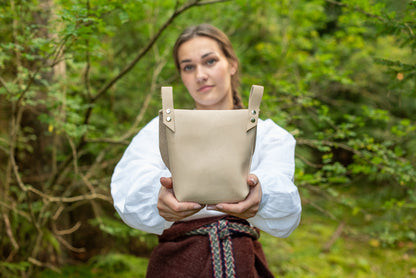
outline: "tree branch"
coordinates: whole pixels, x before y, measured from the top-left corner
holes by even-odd
[[[111,203],[112,203],[112,199],[109,196],[97,193],[88,194],[71,197],[59,197],[53,196],[46,194],[31,186],[28,186],[24,188],[26,189],[24,190],[29,191],[34,193],[41,197],[45,200],[49,202],[57,202],[70,203],[77,202],[85,200],[90,200],[99,199],[107,201]]]
[[[333,234],[330,239],[324,246],[322,250],[324,253],[328,253],[333,245],[340,236],[341,236],[345,226],[345,222],[343,221],[341,221],[338,226],[336,230]]]
[[[86,251],[85,248],[81,247],[83,248],[78,248],[74,247],[69,243],[61,237],[59,236],[57,236],[58,241],[62,243],[66,248],[74,252],[78,253],[82,253]]]
[[[298,154],[296,154],[296,158],[297,157],[309,166],[313,168],[321,168],[324,166],[321,164],[316,164],[310,161],[303,156],[302,156]]]
[[[120,79],[132,69],[144,56],[153,46],[162,34],[173,21],[177,17],[184,12],[194,6],[200,6],[212,4],[229,1],[231,0],[202,1],[198,0],[193,0],[195,1],[190,1],[179,8],[175,9],[175,10],[168,20],[160,27],[158,31],[150,40],[145,47],[141,49],[141,50],[131,62],[126,66],[112,79],[103,86],[91,100],[93,104],[97,99],[98,99],[105,93]],[[89,118],[92,108],[91,107],[85,118],[84,124],[86,124],[89,122]]]
[[[90,100],[90,104],[93,104],[100,98],[118,81],[131,70],[134,68],[134,67],[145,55],[150,50],[161,35],[174,20],[174,19],[187,10],[195,6],[200,6],[224,2],[231,1],[229,0],[222,0],[208,1],[194,0],[187,3],[176,9],[172,14],[159,29],[157,33],[152,37],[145,47],[143,47],[132,61],[126,66],[114,77],[102,87],[98,91]],[[71,163],[72,157],[69,157],[62,163],[60,169],[56,175],[51,179],[51,184],[54,184],[59,178],[65,168]],[[91,114],[94,106],[90,105],[85,114],[83,123],[88,124],[90,120]],[[81,137],[76,149],[79,152],[83,147],[86,143],[86,132],[82,137]]]
[[[58,273],[61,273],[60,269],[53,265],[49,263],[45,263],[41,262],[38,260],[32,257],[29,257],[28,260],[31,263],[37,266],[41,267],[45,267],[50,269]]]
[[[18,214],[24,218],[28,221],[31,221],[30,215],[27,215],[29,214],[25,212],[18,209],[14,206],[8,204],[2,201],[0,201],[0,205],[8,209],[13,211],[13,212]]]
[[[57,230],[54,224],[54,227],[53,225],[54,233],[59,236],[71,234],[73,233],[81,227],[81,223],[79,222],[80,221],[76,222],[74,226],[71,228],[64,230]]]
[[[6,82],[5,81],[1,76],[0,78],[0,83],[5,89],[8,94],[11,95],[12,93],[7,86]]]
[[[374,18],[384,23],[388,21],[384,18],[380,16],[372,14],[358,7],[349,5],[345,3],[336,1],[334,0],[325,0],[326,2],[337,6],[344,7],[349,9],[354,10],[363,14],[367,16],[367,17]]]
[[[10,253],[6,260],[8,262],[12,260],[12,259],[19,249],[19,246],[13,235],[13,231],[12,231],[9,218],[7,214],[3,212],[3,217],[5,225],[6,231],[7,236],[8,236],[11,243],[13,247],[13,249]]]

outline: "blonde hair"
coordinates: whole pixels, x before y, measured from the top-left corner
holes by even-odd
[[[238,70],[239,62],[231,43],[227,35],[217,28],[209,24],[201,24],[196,26],[192,26],[184,30],[178,38],[175,43],[173,50],[173,56],[176,67],[180,73],[180,68],[178,54],[179,47],[184,43],[195,37],[201,36],[210,38],[216,41],[223,53],[227,58],[230,62],[235,63],[236,67],[236,72],[231,77],[231,87],[233,99],[233,105],[234,109],[239,109],[243,108],[243,106],[240,95],[238,89],[240,83]]]

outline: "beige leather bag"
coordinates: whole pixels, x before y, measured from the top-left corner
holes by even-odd
[[[173,181],[173,188],[175,196],[179,201],[190,201],[202,204],[216,204],[222,202],[237,202],[245,199],[249,191],[247,181],[255,146],[259,109],[264,87],[253,85],[251,90],[248,109],[228,110],[192,110],[174,109],[173,102],[172,87],[162,87],[162,109],[159,113],[159,146],[162,158],[172,175]]]

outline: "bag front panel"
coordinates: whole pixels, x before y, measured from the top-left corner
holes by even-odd
[[[247,132],[247,110],[181,110],[175,109],[175,132],[166,129],[170,165],[173,178],[175,196],[180,201],[192,201],[207,204],[215,204],[221,202],[234,202],[243,200],[248,194],[247,176],[249,171],[254,147],[256,132],[255,128]]]

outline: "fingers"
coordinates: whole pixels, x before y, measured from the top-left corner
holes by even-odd
[[[252,187],[256,186],[259,182],[258,177],[256,175],[252,174],[250,174],[247,179],[247,184],[251,187]]]
[[[244,201],[237,203],[233,204],[229,203],[220,203],[216,205],[208,207],[208,209],[214,209],[243,219],[247,219],[253,217],[257,214],[259,207],[260,203],[260,199],[255,197],[254,194],[253,195],[249,195]]]
[[[170,221],[179,221],[183,219],[196,213],[204,207],[198,203],[190,202],[179,202],[175,197],[172,189],[164,186],[160,188],[157,207],[159,211],[159,213],[165,220]],[[169,187],[169,182],[165,181],[168,185]]]
[[[160,180],[161,185],[167,188],[173,188],[173,181],[171,177],[161,177]]]
[[[158,206],[159,214],[168,221],[179,221],[200,211],[204,206],[197,203],[189,202],[179,202],[175,197],[173,191],[173,182],[171,177],[162,177],[160,180],[162,186],[159,192]],[[247,183],[250,188],[249,193],[245,200],[237,203],[220,203],[216,205],[211,205],[207,206],[207,209],[216,210],[241,218],[245,219],[253,217],[257,214],[260,204],[262,196],[262,192],[258,177],[254,174],[250,174],[247,179]]]
[[[207,209],[216,210],[235,216],[241,218],[245,219],[253,217],[256,215],[259,209],[262,197],[262,193],[261,186],[258,179],[256,175],[250,174],[248,177],[247,182],[250,187],[249,193],[245,200],[237,203],[220,203],[216,205],[211,205],[207,207]]]

